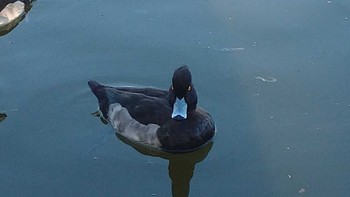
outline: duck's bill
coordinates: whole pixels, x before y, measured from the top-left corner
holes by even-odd
[[[187,118],[187,105],[184,98],[180,99],[176,98],[175,102],[173,106],[172,118],[176,120],[183,120]]]

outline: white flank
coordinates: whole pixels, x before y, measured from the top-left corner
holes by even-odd
[[[109,121],[117,133],[125,137],[130,140],[138,142],[142,144],[156,148],[159,148],[161,145],[157,135],[157,131],[160,126],[155,124],[144,125],[132,118],[126,108],[122,107],[119,103],[110,104],[108,113]]]

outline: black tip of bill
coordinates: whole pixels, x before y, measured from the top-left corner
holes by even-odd
[[[171,117],[175,120],[176,120],[180,121],[183,120],[187,119],[182,116],[178,115],[174,117]]]

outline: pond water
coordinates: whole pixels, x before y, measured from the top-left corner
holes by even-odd
[[[144,1],[140,0],[120,1],[69,1],[38,0],[17,27],[7,34],[0,37],[0,113],[7,113],[0,123],[0,192],[7,196],[172,196],[218,196],[347,196],[350,192],[350,90],[350,1],[345,0],[329,1],[312,0],[308,1],[236,0]],[[161,155],[138,150],[116,137],[111,126],[102,124],[97,118],[90,114],[97,109],[97,100],[87,87],[87,80],[93,79],[112,85],[152,86],[165,89],[169,87],[174,69],[183,64],[189,65],[199,97],[199,104],[210,112],[216,121],[217,133],[214,143],[199,152],[183,155]]]

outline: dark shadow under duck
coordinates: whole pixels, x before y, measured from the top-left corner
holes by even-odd
[[[197,106],[197,94],[192,82],[191,74],[187,66],[183,66],[175,70],[172,80],[172,84],[168,91],[152,88],[118,87],[112,87],[103,85],[95,81],[89,81],[88,85],[99,101],[99,109],[103,117],[116,129],[116,133],[145,146],[171,152],[187,152],[195,150],[201,147],[213,139],[216,131],[214,122],[210,114],[203,109]]]

